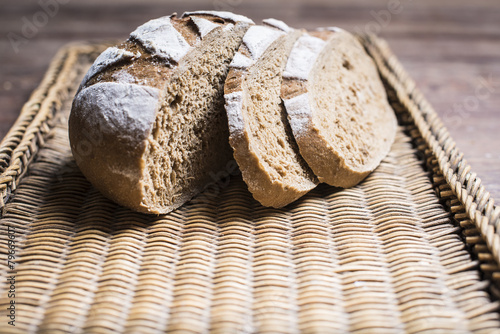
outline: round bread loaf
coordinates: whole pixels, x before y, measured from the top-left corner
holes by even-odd
[[[243,38],[243,42],[233,60],[225,87],[225,95],[230,134],[230,143],[234,150],[234,156],[240,168],[243,178],[254,198],[264,206],[281,207],[287,205],[318,185],[316,178],[301,156],[292,134],[280,96],[283,71],[293,45],[303,32],[290,28],[283,22],[272,19],[264,20],[264,25],[250,27]]]
[[[74,100],[69,120],[69,134],[72,152],[78,166],[90,182],[107,197],[122,205],[137,211],[157,214],[166,213],[178,207],[202,190],[216,172],[223,170],[231,159],[232,152],[228,142],[227,118],[224,109],[223,87],[230,63],[241,42],[244,33],[253,22],[246,17],[226,12],[201,11],[185,13],[180,17],[173,15],[152,20],[137,28],[123,44],[106,49],[96,60],[84,78]]]
[[[363,47],[355,37],[338,27],[303,35],[297,40],[286,65],[281,93],[288,116],[289,122],[301,154],[321,182],[340,187],[350,187],[357,184],[376,168],[389,151],[395,137],[397,123],[395,115],[387,100],[386,93],[373,60],[367,55]]]

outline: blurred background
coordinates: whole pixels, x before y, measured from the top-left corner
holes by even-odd
[[[202,9],[231,11],[248,16],[256,22],[269,17],[280,19],[297,28],[314,28],[320,26],[338,26],[353,32],[374,32],[387,40],[391,48],[441,117],[469,162],[495,198],[500,198],[500,0],[353,0],[214,0],[210,1],[182,0],[161,1],[157,0],[85,0],[30,0],[16,1],[0,0],[0,139],[3,138],[16,119],[23,104],[40,82],[53,56],[62,45],[78,40],[93,41],[125,40],[130,32],[147,20],[177,12]]]

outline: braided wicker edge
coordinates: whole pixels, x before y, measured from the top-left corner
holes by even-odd
[[[25,103],[15,123],[1,142],[0,147],[0,209],[3,209],[5,205],[15,190],[30,163],[44,144],[46,137],[53,126],[52,122],[62,105],[61,101],[68,97],[68,83],[73,82],[79,73],[73,68],[81,55],[101,52],[107,44],[70,43],[59,50],[52,61],[40,85],[35,89],[27,103]]]
[[[454,141],[435,111],[423,96],[397,59],[392,53],[386,41],[373,35],[362,36],[366,48],[378,66],[381,76],[394,90],[399,101],[405,108],[411,119],[432,156],[428,158],[428,167],[433,171],[433,182],[438,188],[439,197],[448,201],[449,210],[459,222],[461,227],[470,229],[465,235],[466,243],[478,246],[475,250],[483,264],[480,269],[489,273],[488,277],[498,280],[500,276],[498,265],[500,261],[500,236],[498,232],[498,226],[500,222],[500,208],[494,205],[494,200],[482,184],[476,173],[472,172],[470,166],[464,158],[464,154],[457,149]],[[483,239],[488,249],[483,249],[481,243]],[[469,224],[475,228],[471,230]],[[479,233],[474,237],[474,232]],[[491,256],[496,263],[492,261]]]
[[[434,182],[438,186],[443,183],[447,186],[439,192],[441,198],[452,197],[450,210],[460,217],[462,208],[470,220],[461,219],[462,228],[470,222],[477,228],[478,235],[467,237],[465,242],[479,245],[478,250],[486,264],[480,268],[494,274],[488,276],[500,280],[500,272],[497,265],[500,261],[500,237],[497,233],[497,227],[500,221],[500,209],[494,206],[494,202],[475,173],[471,172],[471,168],[463,157],[436,113],[415,86],[414,82],[405,71],[384,40],[372,35],[361,36],[361,40],[376,63],[382,77],[395,91],[398,99],[405,108],[416,128],[430,150],[438,169],[432,169]],[[51,63],[43,80],[22,109],[17,121],[0,144],[0,209],[3,208],[25,173],[29,164],[43,145],[46,137],[53,125],[52,121],[61,107],[61,103],[68,95],[68,83],[74,81],[78,74],[73,68],[80,56],[100,53],[109,43],[98,44],[72,43],[59,50]],[[485,240],[487,248],[483,249],[477,238]],[[491,257],[497,262],[492,264]]]

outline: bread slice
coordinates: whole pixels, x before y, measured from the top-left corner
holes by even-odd
[[[243,42],[233,60],[225,87],[226,108],[230,134],[230,143],[234,151],[234,156],[240,168],[243,178],[254,198],[265,206],[282,207],[297,199],[317,185],[317,181],[314,175],[300,155],[286,118],[286,114],[280,96],[282,75],[289,54],[294,43],[303,32],[290,28],[281,21],[270,19],[264,21],[264,25],[250,27],[243,38]]]
[[[69,121],[69,133],[72,151],[79,168],[91,183],[106,196],[118,203],[137,211],[157,214],[166,213],[178,207],[191,198],[207,184],[215,173],[225,168],[233,154],[227,141],[228,135],[227,120],[224,108],[223,87],[230,63],[242,40],[244,33],[253,22],[245,17],[226,12],[201,11],[185,13],[180,17],[173,15],[152,20],[137,28],[123,44],[108,49],[99,56],[85,77],[74,100]]]
[[[395,115],[388,103],[385,91],[374,63],[354,36],[339,28],[312,33],[316,36],[304,35],[296,41],[286,66],[281,93],[293,133],[302,155],[321,182],[340,187],[350,187],[357,184],[376,168],[389,151],[395,137],[397,123]]]

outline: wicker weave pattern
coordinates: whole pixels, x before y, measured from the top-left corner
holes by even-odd
[[[15,327],[0,328],[5,333],[207,333],[329,333],[355,331],[367,333],[471,332],[496,333],[500,327],[497,302],[492,302],[487,290],[492,281],[482,280],[477,261],[472,259],[457,227],[433,190],[439,182],[439,172],[432,169],[432,156],[425,161],[418,158],[421,153],[431,154],[412,122],[402,123],[391,152],[378,169],[356,188],[342,190],[322,185],[297,202],[282,210],[263,207],[253,200],[239,176],[219,185],[217,195],[205,196],[186,205],[168,215],[156,217],[131,212],[105,199],[88,183],[75,166],[68,144],[66,118],[79,77],[99,47],[67,48],[68,56],[60,57],[58,68],[67,68],[54,77],[53,86],[72,88],[61,100],[52,123],[36,156],[29,164],[29,172],[18,183],[16,193],[5,206],[0,223],[1,244],[6,245],[7,227],[16,228],[19,254],[16,267],[18,316]],[[5,319],[8,300],[6,283],[3,279],[0,283],[0,319]],[[9,274],[6,261],[0,261],[0,271],[3,278]],[[402,92],[400,98],[392,96],[394,105],[406,107]],[[373,43],[370,52],[381,52]],[[431,168],[428,173],[424,167],[426,161]]]
[[[385,41],[379,39],[374,36],[367,36],[365,45],[376,62],[382,76],[396,92],[398,99],[404,106],[436,160],[440,172],[449,187],[449,194],[443,193],[443,197],[453,194],[459,201],[464,208],[467,215],[480,232],[497,263],[500,263],[500,236],[498,232],[500,221],[500,208],[494,205],[494,201],[481,183],[481,179],[472,171],[463,154],[456,148],[455,143],[434,110],[415,86],[414,82],[407,74],[397,59],[390,51]]]

